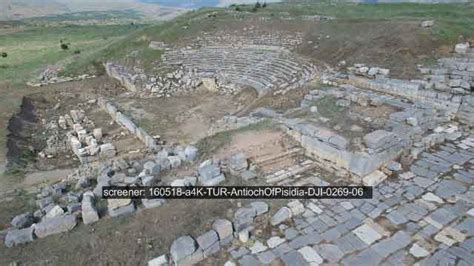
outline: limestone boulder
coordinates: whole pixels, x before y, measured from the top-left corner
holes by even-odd
[[[212,227],[217,233],[220,240],[224,240],[233,235],[233,228],[232,224],[229,220],[223,219],[218,219],[213,222]]]
[[[83,194],[83,198],[81,207],[82,211],[82,217],[84,224],[90,224],[98,221],[99,220],[99,216],[95,205],[95,196],[93,192],[92,191],[88,191]]]
[[[14,246],[31,242],[34,240],[34,227],[30,227],[28,228],[20,229],[16,229],[8,231],[5,237],[4,244],[8,247],[12,247]]]
[[[274,226],[279,224],[290,219],[292,216],[291,210],[287,207],[283,207],[277,211],[272,217],[270,223]]]
[[[27,227],[31,226],[34,222],[34,218],[32,213],[31,212],[27,212],[22,214],[21,214],[14,217],[10,223],[12,226],[18,229],[26,228]]]
[[[192,255],[196,250],[197,249],[197,245],[196,241],[190,236],[188,235],[186,236],[182,236],[176,239],[172,244],[170,248],[170,253],[172,258],[176,265],[180,261],[187,257]]]
[[[43,238],[50,235],[66,232],[73,229],[77,224],[75,215],[63,215],[65,216],[60,216],[44,220],[37,224],[33,224],[35,235],[39,238]]]

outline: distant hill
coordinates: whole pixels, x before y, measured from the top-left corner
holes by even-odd
[[[145,3],[138,0],[0,0],[0,20],[16,20],[26,18],[38,17],[80,12],[93,11],[105,11],[132,10],[137,11],[142,14],[144,18],[158,20],[169,19],[183,13],[185,9],[178,7],[162,6],[157,4]]]
[[[232,4],[253,4],[257,2],[257,1],[269,3],[274,2],[281,2],[281,0],[138,0],[144,3],[153,3],[158,4],[164,6],[174,7],[187,8],[196,9],[194,8],[209,7],[219,7],[228,6]]]

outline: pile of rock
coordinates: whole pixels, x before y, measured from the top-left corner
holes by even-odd
[[[199,87],[202,83],[202,77],[197,73],[196,69],[187,69],[183,66],[181,66],[174,70],[175,71],[170,72],[163,76],[152,77],[148,78],[144,87],[143,95],[148,95],[159,98],[164,97],[170,97],[176,95],[183,94],[194,90]]]
[[[371,79],[382,76],[384,77],[389,75],[390,71],[391,70],[383,68],[377,67],[371,67],[367,66],[364,64],[354,64],[354,66],[352,67],[348,67],[349,74],[350,73],[352,73],[359,76],[363,76]]]
[[[96,77],[94,76],[96,75],[88,74],[84,74],[73,77],[62,77],[58,76],[59,69],[51,68],[48,67],[42,72],[38,78],[38,80],[30,81],[26,83],[29,86],[34,87],[38,87],[45,86],[51,84],[66,82],[77,81],[83,80]]]
[[[201,184],[205,186],[215,186],[224,181],[225,181],[225,177],[221,170],[220,164],[212,161],[212,160],[208,160],[200,164],[198,171],[199,175],[198,179]]]
[[[58,122],[59,126],[63,129],[73,129],[66,134],[68,142],[74,154],[80,159],[81,163],[87,163],[96,161],[100,158],[104,158],[106,159],[114,157],[116,153],[115,147],[110,143],[103,143],[101,128],[96,128],[91,131],[87,129],[87,127],[83,126],[88,120],[83,110],[71,110],[70,115],[60,116]]]
[[[236,238],[244,242],[249,241],[249,234],[252,229],[252,223],[256,217],[266,214],[269,210],[268,204],[264,202],[253,202],[247,207],[241,208],[236,211],[232,222],[226,219],[217,219],[212,224],[212,229],[195,238],[189,235],[182,236],[176,239],[172,244],[170,248],[170,257],[166,254],[149,261],[149,265],[157,266],[160,265],[169,265],[170,262],[176,265],[189,265],[196,264],[208,257],[218,252],[224,247],[229,245]]]
[[[77,223],[76,218],[81,210],[80,195],[70,192],[66,194],[66,183],[62,182],[43,188],[37,196],[39,198],[36,202],[39,209],[33,213],[28,212],[15,216],[10,223],[12,228],[8,229],[4,242],[7,247],[23,244],[33,241],[36,238],[42,238],[50,235],[62,233],[70,230],[75,227]],[[55,199],[58,199],[60,206],[55,201]],[[68,204],[66,208],[64,204]]]

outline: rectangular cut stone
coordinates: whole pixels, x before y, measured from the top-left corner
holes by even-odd
[[[382,237],[378,232],[368,225],[366,224],[364,224],[352,231],[358,237],[364,242],[369,245],[371,244]]]
[[[35,235],[39,238],[43,238],[50,235],[66,232],[70,230],[75,227],[77,223],[75,215],[67,215],[63,216],[60,216],[48,219],[34,225],[35,229]]]

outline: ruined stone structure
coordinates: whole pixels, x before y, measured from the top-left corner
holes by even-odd
[[[143,129],[139,127],[129,118],[118,110],[116,106],[112,103],[102,98],[98,100],[99,106],[103,108],[112,118],[115,121],[121,126],[127,129],[131,134],[135,136],[141,141],[142,141],[149,150],[154,150],[158,147],[155,139],[151,136]]]
[[[186,69],[192,70],[197,72],[199,76],[208,77],[216,77],[220,86],[234,85],[241,86],[245,86],[253,88],[261,95],[271,90],[280,89],[290,89],[300,86],[313,78],[316,68],[310,64],[298,62],[296,56],[291,54],[280,47],[270,46],[255,46],[230,47],[222,46],[214,46],[197,49],[187,50],[187,49],[164,53],[164,63],[171,65],[184,65]]]

